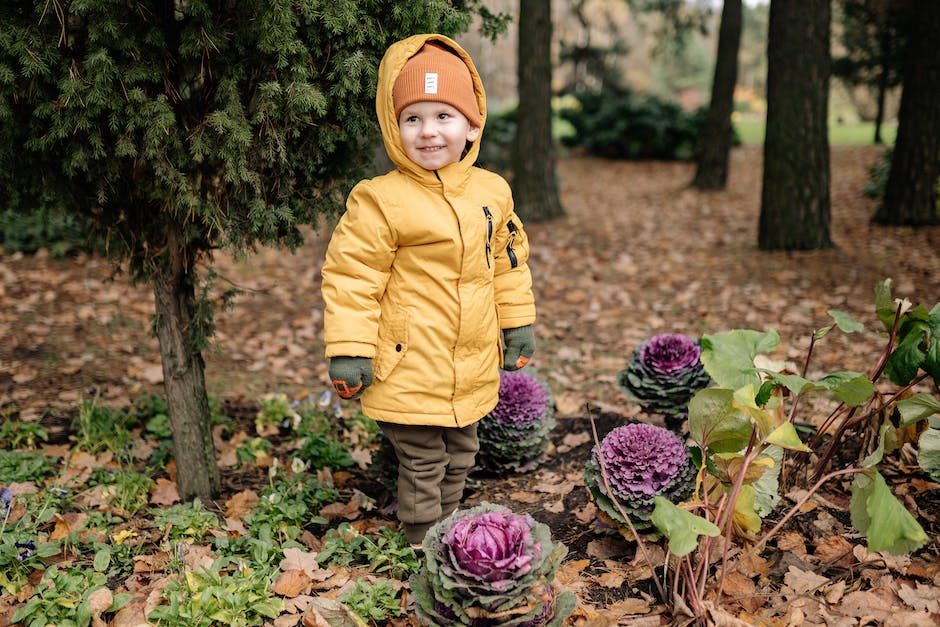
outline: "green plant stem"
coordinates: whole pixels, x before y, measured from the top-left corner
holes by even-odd
[[[671,607],[662,585],[658,578],[655,575],[655,567],[644,543],[637,532],[632,522],[625,512],[617,499],[614,495],[609,484],[606,468],[602,456],[598,455],[598,460],[605,489],[616,507],[627,523],[645,560],[649,566],[660,597],[667,606]],[[591,424],[593,437],[596,447],[600,449],[600,441],[597,433],[594,409],[588,402],[585,406],[589,416]]]
[[[816,342],[816,335],[815,332],[810,336],[810,343],[803,365],[801,373],[801,377],[805,379],[808,371],[809,366]],[[797,407],[803,395],[802,390],[794,398],[788,417],[788,422],[794,423]]]

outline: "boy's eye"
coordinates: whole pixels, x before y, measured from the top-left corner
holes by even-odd
[[[448,113],[444,112],[438,114],[438,119],[444,120],[450,117]]]
[[[418,120],[417,116],[411,115],[412,116],[408,116],[405,121],[408,122],[415,122]]]

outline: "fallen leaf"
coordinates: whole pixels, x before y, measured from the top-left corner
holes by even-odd
[[[752,579],[737,571],[730,571],[724,577],[722,591],[739,604],[749,613],[753,613],[764,604],[764,599],[757,595],[757,587]]]
[[[845,568],[849,568],[853,565],[855,560],[853,552],[853,546],[844,537],[835,535],[823,538],[817,541],[813,554],[823,565],[835,565]]]
[[[177,488],[176,483],[163,478],[158,478],[151,492],[150,503],[159,506],[168,506],[181,501]]]
[[[302,593],[309,591],[311,582],[310,578],[302,569],[290,569],[282,572],[274,584],[273,589],[273,593],[286,597],[295,597]]]
[[[814,592],[830,581],[829,579],[811,572],[805,571],[791,565],[784,577],[784,583],[795,592],[798,594],[804,594]]]
[[[524,491],[517,491],[510,494],[509,497],[513,500],[522,503],[537,503],[541,501],[542,497],[532,492]]]
[[[259,501],[259,496],[254,490],[245,490],[235,494],[225,503],[226,510],[225,513],[225,519],[243,520],[245,516],[251,512],[257,505]]]
[[[90,593],[87,600],[89,610],[96,615],[102,613],[110,607],[114,601],[113,594],[110,589],[102,587],[95,590]]]

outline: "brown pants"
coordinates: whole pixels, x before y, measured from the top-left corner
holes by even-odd
[[[479,444],[477,437],[477,424],[459,428],[402,425],[379,421],[379,426],[394,448],[399,463],[397,487],[398,493],[398,516],[406,537],[411,544],[421,543],[428,529],[457,509],[463,492],[466,478],[474,466]]]

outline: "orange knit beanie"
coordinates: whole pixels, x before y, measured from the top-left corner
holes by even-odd
[[[429,43],[406,62],[396,79],[392,92],[395,114],[397,119],[404,108],[413,103],[427,101],[442,102],[454,107],[464,115],[472,126],[479,128],[481,123],[481,117],[470,72],[467,66],[461,58],[439,46]]]

